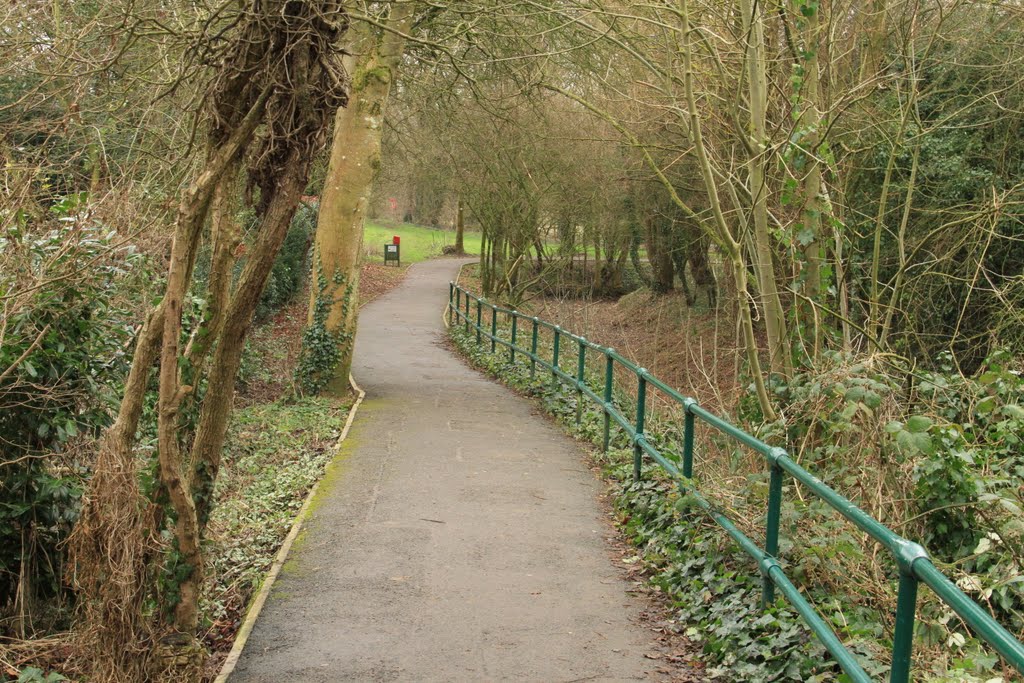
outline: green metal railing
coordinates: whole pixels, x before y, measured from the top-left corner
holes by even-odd
[[[784,449],[769,445],[701,407],[695,399],[683,395],[615,351],[568,332],[558,326],[485,301],[450,282],[449,305],[450,325],[463,321],[467,333],[475,329],[477,345],[487,336],[493,354],[499,345],[506,348],[513,363],[518,352],[529,359],[531,377],[535,377],[538,365],[550,373],[552,383],[573,386],[577,395],[577,422],[581,420],[584,395],[603,411],[603,447],[608,450],[613,421],[624,431],[632,444],[634,479],[641,480],[644,454],[660,465],[703,510],[758,564],[762,577],[762,606],[773,602],[778,588],[850,678],[858,683],[872,680],[819,613],[788,578],[777,560],[784,476],[790,476],[889,551],[900,570],[889,682],[904,683],[911,680],[911,661],[918,588],[922,583],[931,588],[942,602],[949,606],[975,634],[1001,655],[1008,664],[1024,674],[1024,645],[936,568],[923,547],[896,534],[792,460]],[[760,547],[693,487],[694,434],[696,419],[754,451],[766,461],[770,471],[764,547]],[[648,388],[653,387],[684,409],[684,430],[681,462],[678,466],[645,438]],[[632,418],[622,414],[613,399],[616,366],[634,374],[637,380],[636,411]],[[603,393],[599,395],[586,381],[586,361],[588,350],[605,357]],[[563,342],[577,345],[576,374],[567,373],[560,365]],[[538,354],[539,330],[550,330],[552,338],[550,362]],[[498,332],[498,315],[508,316],[511,327],[510,340],[502,339]],[[530,347],[518,346],[521,320],[531,326]],[[491,310],[490,331],[483,328],[483,308]],[[475,302],[476,323],[471,320],[470,301]]]

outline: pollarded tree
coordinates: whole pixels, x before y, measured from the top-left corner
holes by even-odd
[[[330,117],[346,99],[339,41],[347,26],[346,12],[335,2],[258,0],[212,29],[225,32],[208,44],[221,57],[206,97],[206,157],[178,203],[164,295],[148,313],[138,338],[117,419],[104,434],[73,543],[83,592],[85,621],[82,630],[102,678],[139,681],[150,675],[138,641],[151,631],[144,606],[151,597],[152,538],[159,532],[146,508],[134,446],[154,363],[159,363],[157,402],[157,475],[171,539],[164,551],[163,594],[169,598],[170,629],[186,643],[197,637],[199,588],[203,570],[202,538],[210,510],[244,342],[265,283],[307,182],[311,160],[323,145]],[[212,262],[202,320],[186,337],[182,318],[204,227],[209,221]],[[232,277],[242,235],[232,209],[242,177],[258,219],[255,236],[240,275]]]

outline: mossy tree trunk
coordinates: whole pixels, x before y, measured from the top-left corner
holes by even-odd
[[[345,60],[352,78],[348,106],[337,111],[329,166],[321,197],[317,231],[314,242],[313,275],[308,322],[299,369],[299,381],[307,391],[347,392],[358,313],[358,289],[362,251],[362,236],[368,203],[380,165],[380,151],[385,111],[412,21],[415,7],[413,3],[397,3],[392,6],[387,31],[380,32],[366,24],[355,42],[352,55]]]

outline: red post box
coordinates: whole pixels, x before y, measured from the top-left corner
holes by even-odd
[[[400,244],[400,238],[398,235],[394,235],[396,236],[393,236],[393,244],[398,245]]]

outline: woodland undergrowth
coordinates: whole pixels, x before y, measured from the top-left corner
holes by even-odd
[[[1018,435],[1024,427],[1024,381],[1005,355],[995,353],[980,376],[967,379],[951,371],[913,373],[912,384],[877,358],[844,358],[837,353],[816,372],[797,375],[791,382],[772,386],[783,417],[766,425],[749,395],[739,403],[737,420],[764,440],[786,446],[805,467],[899,533],[927,545],[939,567],[1016,634],[1023,633],[1020,548],[1024,546],[1021,480],[1024,470]],[[760,608],[760,578],[755,564],[657,466],[647,463],[641,483],[632,481],[632,451],[624,434],[614,433],[609,453],[593,452],[612,488],[622,529],[638,549],[654,584],[672,600],[679,628],[702,647],[709,674],[715,679],[743,681],[841,681],[846,679],[792,609],[780,598],[766,610]],[[817,499],[790,482],[785,486],[780,559],[788,575],[801,587],[872,677],[887,674],[898,571],[886,554]],[[1019,680],[926,589],[920,593],[914,669],[923,680],[977,682]],[[768,481],[765,464],[710,433],[698,429],[694,484],[754,540],[762,540]],[[539,368],[531,380],[528,359],[519,353],[513,365],[506,350],[493,355],[460,325],[452,326],[452,339],[471,362],[523,393],[534,397],[579,440],[600,445],[603,415],[585,398],[578,427],[576,393],[553,386],[550,373]],[[680,414],[662,409],[649,418],[647,437],[669,458],[679,461],[682,432]],[[615,396],[623,414],[633,414],[635,401],[626,387]],[[552,353],[542,340],[540,355]],[[507,340],[510,328],[498,325]]]

